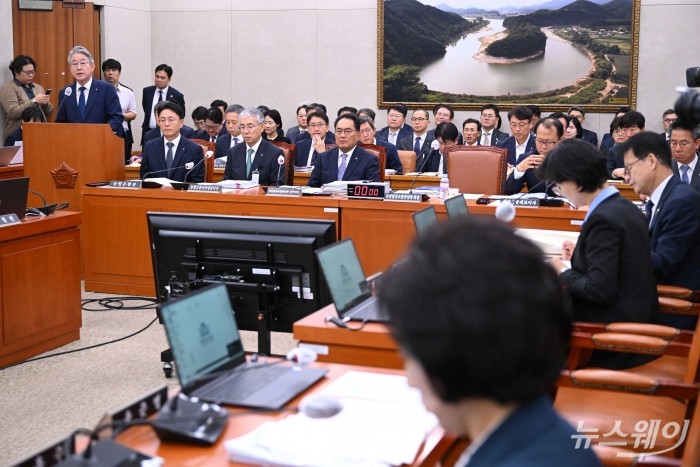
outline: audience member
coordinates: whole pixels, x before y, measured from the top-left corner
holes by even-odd
[[[623,142],[635,134],[644,131],[645,123],[645,117],[640,112],[634,111],[629,111],[620,118],[620,127],[622,131]],[[624,178],[624,164],[623,155],[621,149],[621,145],[616,145],[609,149],[607,155],[607,169],[609,178]]]
[[[199,106],[194,109],[191,116],[193,121],[195,131],[202,130],[204,129],[205,122],[204,121],[205,116],[208,109],[203,106]]]
[[[408,112],[407,108],[402,104],[394,104],[387,109],[387,120],[388,126],[383,128],[376,133],[377,139],[381,139],[397,146],[398,147],[401,140],[413,134],[413,129],[404,123]]]
[[[301,104],[296,110],[297,125],[292,127],[287,130],[286,136],[292,144],[295,144],[300,134],[307,132],[307,110],[308,108],[306,104]]]
[[[601,152],[605,155],[607,155],[607,151],[614,145],[612,135],[611,133],[605,133],[601,141],[600,148]],[[627,111],[631,110],[628,106],[624,106],[618,108],[615,115],[615,118],[621,118]]]
[[[204,120],[205,122],[203,130],[196,131],[192,139],[199,139],[211,142],[216,142],[217,138],[221,135],[221,131],[223,126],[223,114],[218,107],[214,107],[207,110]]]
[[[671,125],[678,119],[677,115],[674,109],[669,108],[664,111],[662,115],[662,123],[664,130],[661,134],[665,139],[668,143],[670,141]]]
[[[362,108],[358,110],[358,116],[360,117],[365,116],[369,118],[374,122],[376,119],[376,112],[373,110],[369,108]]]
[[[282,121],[280,113],[275,109],[271,109],[264,113],[263,128],[263,132],[262,137],[269,141],[276,141],[291,144],[290,139],[282,136],[284,134]]]
[[[21,114],[21,120],[23,123],[30,122],[45,123],[46,121],[42,112],[37,106],[31,106],[24,109]],[[14,146],[16,142],[23,142],[23,125],[22,125],[7,136],[4,141],[4,146]]]
[[[569,139],[576,138],[583,139],[583,129],[579,120],[575,117],[569,116],[568,120],[568,124],[565,128],[565,131],[563,137],[565,139]]]
[[[436,415],[442,427],[452,435],[471,439],[470,445],[454,465],[465,466],[530,466],[551,467],[563,465],[590,467],[600,465],[591,449],[577,449],[574,439],[577,432],[553,408],[547,390],[555,383],[566,361],[572,325],[571,316],[556,276],[543,261],[540,250],[505,226],[479,218],[463,217],[437,224],[412,246],[406,259],[388,271],[379,292],[379,301],[391,320],[390,330],[400,347],[409,384],[420,391],[425,407]]]
[[[350,106],[344,106],[338,109],[337,116],[340,116],[346,113],[351,113],[357,115],[358,111],[357,108]]]
[[[425,172],[448,173],[449,169],[447,161],[447,154],[449,149],[457,145],[459,135],[459,131],[455,125],[451,122],[441,122],[435,129],[435,139],[438,143],[438,149],[434,150],[430,148],[417,168],[421,172]]]
[[[102,69],[105,81],[113,85],[117,92],[124,120],[123,122],[125,149],[125,161],[130,160],[134,140],[131,128],[131,122],[137,117],[137,107],[135,97],[132,89],[122,84],[120,81],[122,67],[120,62],[114,59],[106,59],[102,65]]]
[[[552,187],[550,183],[543,183],[536,169],[542,164],[544,160],[550,152],[562,138],[563,134],[563,129],[559,120],[548,117],[539,121],[535,126],[535,150],[524,154],[520,158],[514,168],[508,176],[505,185],[505,194],[510,195],[518,193],[527,185],[528,192],[545,192],[553,196]]]
[[[522,154],[534,150],[534,138],[531,133],[531,129],[532,111],[524,106],[519,106],[513,108],[508,114],[508,120],[513,135],[497,142],[497,147],[506,148],[508,152],[508,164],[513,167]]]
[[[174,69],[166,64],[160,64],[155,68],[154,77],[154,85],[150,86],[144,88],[142,94],[142,107],[144,110],[144,121],[142,125],[142,139],[141,144],[143,147],[145,133],[150,129],[156,128],[156,117],[153,111],[154,106],[159,102],[165,100],[177,103],[184,112],[186,112],[184,95],[170,85]]]
[[[225,117],[225,127],[227,131],[225,135],[218,137],[216,141],[215,152],[215,158],[223,158],[227,157],[229,150],[235,146],[243,142],[240,127],[239,115],[244,109],[243,105],[233,104],[226,109]],[[221,159],[220,160],[225,161],[225,159]]]
[[[616,145],[620,144],[624,142],[624,133],[620,126],[620,117],[616,117],[611,121],[609,129],[610,133],[605,133],[610,138],[604,138],[601,143],[600,150],[603,155],[607,157],[607,153],[609,149]]]
[[[434,135],[427,134],[430,123],[429,113],[423,109],[413,110],[411,118],[411,123],[413,130],[412,134],[401,139],[397,146],[398,149],[412,151],[416,153],[416,167],[421,167],[425,158],[431,153],[431,142],[435,139]]]
[[[482,126],[478,120],[471,118],[467,118],[463,123],[463,127],[462,144],[466,146],[475,146],[480,145],[481,130]]]
[[[682,182],[687,183],[696,191],[700,191],[700,168],[697,153],[700,148],[700,135],[697,128],[691,128],[678,121],[671,124],[669,145],[671,150],[672,160],[672,170],[679,177]]]
[[[45,117],[53,112],[53,107],[50,101],[49,96],[42,86],[34,81],[37,71],[37,63],[28,55],[19,55],[11,61],[9,66],[13,79],[3,85],[0,89],[0,104],[3,109],[4,123],[4,134],[6,138],[21,126],[21,117],[23,110],[37,105]]]
[[[326,110],[326,106],[322,104],[314,103],[308,106],[306,113],[307,126],[312,113],[321,113],[327,116]],[[301,132],[297,139],[297,143],[306,139],[312,139],[312,135],[311,131]],[[331,140],[331,144],[335,144],[335,134],[327,128],[325,135],[325,139]]]
[[[223,100],[219,99],[215,99],[217,100],[212,101],[209,107],[209,108],[213,108],[215,107],[220,109],[222,113],[222,115],[225,114],[227,108],[229,107],[227,102]]]
[[[296,146],[296,160],[295,165],[301,167],[315,165],[318,155],[326,151],[328,145],[334,145],[336,142],[328,137],[328,128],[329,120],[327,115],[319,110],[309,113],[307,119],[310,138],[298,139]]]
[[[582,132],[582,136],[578,136],[596,146],[598,145],[598,137],[596,133],[586,129],[582,127],[585,121],[585,111],[582,107],[576,106],[571,106],[568,111],[568,116],[573,118],[577,120],[579,124],[578,127],[581,127]]]
[[[499,142],[507,138],[509,134],[500,130],[501,126],[501,120],[498,106],[494,104],[487,104],[481,107],[480,118],[482,129],[481,139],[480,144],[483,146],[497,146]]]
[[[375,138],[375,128],[373,120],[366,116],[360,116],[360,123],[359,142],[362,144],[369,144],[381,146],[386,149],[386,169],[391,169],[395,170],[397,174],[403,173],[403,167],[396,147],[390,143]]]
[[[532,130],[530,131],[534,131],[534,128],[536,124],[541,118],[541,109],[538,105],[530,104],[525,106],[526,107],[531,110],[531,111],[533,115],[531,121],[531,125]]]

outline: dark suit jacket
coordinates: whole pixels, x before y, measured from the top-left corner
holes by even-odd
[[[206,141],[210,141],[210,136],[207,132],[206,130],[202,129],[200,130],[195,130],[193,134],[189,139],[201,139]],[[217,143],[218,141],[222,136],[226,136],[221,134],[217,135],[216,139]]]
[[[346,170],[343,176],[342,180],[347,181],[359,180],[380,181],[379,166],[378,158],[373,154],[366,151],[359,146],[356,146],[350,159],[347,164]],[[337,180],[338,176],[338,159],[340,156],[340,152],[338,148],[334,148],[329,151],[319,154],[317,162],[312,172],[308,185],[312,187],[320,187],[324,184],[330,183]]]
[[[142,101],[142,107],[144,111],[144,120],[141,127],[143,128],[141,145],[143,146],[144,142],[144,135],[150,127],[149,126],[153,104],[153,100],[156,95],[157,86],[154,85],[143,88]],[[183,112],[186,112],[185,101],[183,94],[171,86],[169,86],[167,95],[164,99],[178,104],[183,110]]]
[[[700,195],[676,176],[672,176],[662,193],[658,204],[654,207],[655,211],[650,227],[652,262],[658,283],[689,288],[693,290],[700,290]],[[667,316],[663,313],[660,317],[660,323],[693,330],[697,319],[692,316]]]
[[[612,174],[613,170],[620,168],[624,168],[624,155],[621,150],[623,145],[619,144],[621,145],[613,146],[607,151],[607,174],[609,179],[615,178]]]
[[[231,147],[231,141],[232,137],[229,133],[225,134],[227,135],[219,136],[216,141],[215,152],[215,157],[222,157],[227,156]],[[241,134],[238,137],[239,142],[238,145],[244,144]]]
[[[607,155],[609,149],[613,147],[615,143],[610,133],[606,133],[603,137],[600,146],[600,151],[605,155]]]
[[[77,102],[77,91],[75,82],[59,91],[58,101],[59,109],[56,116],[56,122],[61,123],[94,123],[101,124],[108,123],[117,136],[123,136],[123,115],[117,92],[113,85],[93,78],[86,105],[85,114],[85,119],[81,118]],[[70,96],[66,98],[65,91],[70,87],[72,92]]]
[[[403,174],[403,168],[398,152],[397,147],[387,141],[376,139],[376,145],[386,148],[386,169],[393,169],[397,171],[397,174]]]
[[[143,135],[142,138],[144,140],[144,144],[152,140],[162,137],[162,133],[161,133],[159,128],[155,128],[150,130]],[[193,139],[194,134],[194,130],[190,127],[183,125],[180,130],[180,134],[184,137],[188,139]]]
[[[307,131],[302,133],[297,136],[296,141],[299,142],[306,140],[310,140],[311,136],[309,132]],[[332,143],[330,144],[335,144],[335,135],[332,131],[328,130],[325,137],[326,140],[330,140]]]
[[[697,191],[700,191],[700,160],[696,165],[695,169],[690,176],[690,186]],[[673,160],[672,163],[672,169],[674,174],[676,174],[680,179],[680,172],[679,167],[677,161]]]
[[[547,183],[542,183],[542,181],[537,175],[537,169],[530,168],[526,170],[523,176],[519,179],[515,179],[513,170],[506,179],[505,188],[505,195],[512,195],[521,192],[523,186],[527,186],[528,192],[531,193],[542,193],[548,188],[548,195],[552,196],[556,196],[552,190],[553,185],[549,188]],[[517,161],[516,165],[529,156],[533,154],[537,154],[537,151],[523,153]]]
[[[398,143],[404,138],[413,135],[413,130],[411,126],[404,124],[400,130],[396,140],[398,148]],[[380,139],[388,142],[389,132],[389,127],[387,126],[379,130],[375,133],[375,137],[378,141]]]
[[[239,144],[229,150],[223,180],[251,180],[253,172],[257,170],[259,174],[259,184],[267,186],[271,185],[284,184],[286,180],[286,172],[285,163],[281,167],[278,163],[278,156],[284,156],[282,149],[262,138],[253,161],[250,174],[246,174],[246,161],[248,146],[244,143]]]
[[[516,165],[516,141],[514,136],[510,136],[497,142],[497,147],[508,149],[507,150],[507,163],[511,165]],[[525,153],[527,153],[536,150],[535,141],[535,136],[531,132],[526,145]]]
[[[582,139],[589,142],[595,146],[597,147],[598,145],[598,138],[597,133],[594,132],[586,129],[582,129]]]
[[[174,151],[173,169],[168,173],[165,160],[166,155],[164,138],[162,137],[150,141],[144,145],[140,171],[140,177],[165,177],[175,181],[188,182],[202,182],[204,179],[204,164],[201,162],[203,158],[202,148],[181,135],[178,146]],[[188,163],[194,163],[195,165],[191,171],[184,166]],[[184,179],[187,174],[187,180]]]
[[[576,430],[556,413],[549,399],[543,396],[519,407],[490,434],[472,455],[467,467],[519,467],[526,466],[553,467],[562,465],[562,460],[566,459],[565,464],[576,467],[596,467],[601,465],[591,449],[576,448],[576,440],[571,437],[577,434]]]
[[[286,133],[286,137],[290,140],[292,144],[295,144],[300,135],[300,128],[298,125],[288,129]],[[308,134],[308,131],[304,132]]]
[[[494,128],[492,131],[491,137],[491,141],[490,142],[492,146],[497,146],[499,142],[504,140],[510,136],[509,133]],[[481,135],[479,138],[479,144],[481,144]],[[483,134],[484,130],[482,128],[482,136]]]
[[[314,161],[309,159],[309,153],[311,149],[312,141],[309,137],[302,139],[297,139],[296,148],[296,153],[295,166],[301,167],[314,165]],[[330,144],[335,145],[335,140],[330,139],[327,134],[324,140],[326,145]],[[317,152],[314,150],[313,156],[317,156]]]
[[[431,147],[432,142],[435,140],[433,132],[432,137],[427,131],[426,136],[420,152],[416,156],[416,169],[422,172],[430,171],[426,167],[435,163],[432,159],[437,159],[439,165],[439,159],[434,156],[432,156],[431,160],[423,167],[424,162],[429,154],[433,151]],[[400,140],[397,146],[398,149],[403,150],[413,151],[415,136],[416,135],[412,134]]]
[[[19,141],[23,141],[23,133],[21,125],[19,128],[12,132],[8,135],[7,136],[4,141],[4,146],[14,146],[15,142]]]

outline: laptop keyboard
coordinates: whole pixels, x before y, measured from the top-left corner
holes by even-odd
[[[350,317],[354,319],[376,319],[377,315],[377,308],[376,297],[372,297],[361,304],[357,305],[349,314]]]
[[[229,376],[221,379],[204,388],[208,397],[224,400],[237,400],[241,401],[252,395],[277,379],[283,374],[290,371],[289,366],[276,365],[261,365],[257,367],[246,367],[234,372]]]

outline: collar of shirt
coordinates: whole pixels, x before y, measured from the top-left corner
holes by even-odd
[[[694,158],[688,165],[690,169],[688,172],[688,177],[691,178],[695,170],[695,168],[698,162],[698,157],[697,154]],[[682,164],[678,163],[679,172],[679,176],[681,174],[680,170],[680,166],[684,164]]]
[[[588,212],[584,218],[584,223],[588,219],[593,211],[604,201],[610,197],[620,192],[616,188],[612,186],[608,186],[601,191],[592,201],[589,206]]]
[[[173,154],[174,156],[179,145],[179,142],[181,138],[181,136],[178,132],[178,134],[172,141],[168,141],[164,136],[164,147],[166,156],[167,158],[167,149],[168,151],[167,143],[170,142],[174,144],[173,149]]]
[[[26,85],[21,82],[16,78],[12,78],[16,85],[17,85],[21,87],[26,90],[32,90],[33,92],[34,87],[35,87],[33,83],[31,83],[28,85]]]
[[[76,102],[79,102],[80,94],[80,87],[83,86],[85,87],[84,94],[86,102],[88,100],[91,87],[93,80],[91,76],[87,83],[83,85],[82,85],[76,81],[75,86]]]
[[[649,199],[653,204],[654,206],[658,206],[661,196],[665,188],[672,176],[672,173],[660,183],[652,193]]]
[[[344,153],[348,156],[346,159],[346,167],[350,162],[351,158],[354,151],[357,146],[355,146],[350,150]],[[342,160],[341,154],[343,154],[343,151],[338,148],[338,167],[340,167]]]
[[[520,154],[524,153],[527,147],[531,134],[530,135],[529,133],[527,138],[522,145],[518,145],[517,138],[515,141],[516,155],[520,155]]]
[[[159,93],[161,90],[163,93],[163,100],[167,100],[168,99],[167,95],[168,97],[169,86],[166,86],[166,87],[162,89],[156,88],[154,95],[154,103],[158,103]]]

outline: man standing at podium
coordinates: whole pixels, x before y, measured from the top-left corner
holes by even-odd
[[[123,137],[123,115],[118,95],[113,85],[93,78],[93,73],[95,65],[94,59],[89,50],[82,46],[75,46],[68,54],[68,62],[71,73],[77,82],[64,88],[59,92],[58,101],[58,110],[56,118],[56,123],[94,123],[101,124],[108,123],[116,135]]]

